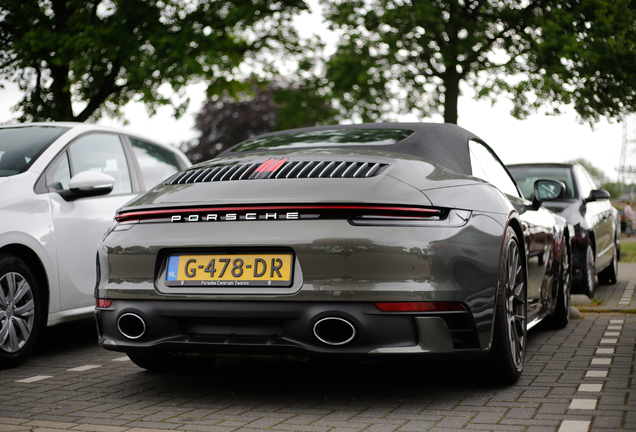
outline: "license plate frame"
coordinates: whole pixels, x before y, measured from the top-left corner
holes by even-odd
[[[294,254],[290,252],[256,252],[222,253],[211,252],[213,253],[170,253],[166,258],[166,270],[164,280],[165,285],[169,287],[217,287],[221,288],[242,287],[288,287],[292,285],[293,279]]]

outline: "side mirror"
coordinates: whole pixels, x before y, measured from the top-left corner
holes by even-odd
[[[588,202],[604,200],[609,200],[610,196],[609,192],[603,189],[598,189],[596,190],[592,190],[589,197],[585,199],[585,202]]]
[[[567,188],[564,183],[560,181],[554,180],[541,179],[534,182],[534,189],[533,208],[538,209],[544,201],[549,201],[559,199],[563,197]]]
[[[60,191],[61,196],[68,201],[80,198],[105,195],[113,191],[116,181],[112,176],[100,172],[84,171],[77,174],[70,179],[69,186],[69,190]]]

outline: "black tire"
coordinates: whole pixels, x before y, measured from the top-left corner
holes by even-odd
[[[615,241],[612,259],[610,265],[600,272],[599,272],[598,276],[599,284],[606,285],[615,284],[617,283],[618,267],[618,256],[617,247]]]
[[[581,272],[583,277],[581,281],[580,289],[583,294],[587,295],[590,299],[594,297],[595,281],[595,256],[594,251],[590,243],[586,247],[586,251],[584,264]]]
[[[572,280],[571,257],[570,248],[565,246],[562,258],[559,281],[559,285],[556,302],[556,307],[549,320],[552,325],[557,328],[563,328],[568,324],[570,315],[571,303],[571,288]]]
[[[176,355],[172,355],[169,353],[133,353],[129,352],[127,354],[131,361],[140,367],[152,372],[167,373],[179,373],[200,372],[209,368],[215,362],[215,358],[205,357],[183,357]]]
[[[13,255],[0,255],[0,369],[15,367],[24,361],[34,346],[41,326],[41,316],[42,312],[39,289],[33,274],[25,262]]]
[[[489,371],[491,380],[505,385],[514,384],[520,377],[524,368],[527,337],[527,278],[519,245],[519,241],[513,229],[508,227],[506,233],[500,265],[500,270],[492,347],[484,362]]]

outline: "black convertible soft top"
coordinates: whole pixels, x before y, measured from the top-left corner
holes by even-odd
[[[454,124],[442,123],[409,123],[388,122],[384,123],[371,123],[347,125],[332,125],[288,130],[260,135],[237,145],[223,152],[220,157],[229,156],[236,152],[238,148],[249,149],[251,143],[265,138],[324,131],[359,129],[385,129],[414,131],[405,138],[393,144],[383,145],[373,145],[355,144],[355,148],[396,152],[411,155],[438,164],[456,172],[469,175],[472,173],[468,146],[468,141],[472,139],[485,144],[480,138],[468,131]],[[303,145],[308,149],[312,145]],[[321,147],[318,143],[315,148]],[[248,150],[239,150],[243,153]],[[346,144],[341,147],[348,147]]]

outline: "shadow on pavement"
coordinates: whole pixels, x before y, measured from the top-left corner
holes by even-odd
[[[43,329],[34,348],[32,356],[44,355],[52,353],[58,353],[64,351],[72,351],[73,349],[82,348],[89,346],[97,346],[97,334],[95,322],[92,318],[65,323]]]
[[[206,395],[232,395],[237,398],[254,397],[300,398],[317,397],[328,399],[373,399],[390,397],[390,393],[398,391],[402,395],[410,393],[417,394],[423,391],[436,393],[462,389],[489,390],[499,389],[505,386],[492,382],[476,362],[426,361],[392,361],[378,362],[340,361],[316,358],[300,360],[261,357],[255,358],[237,356],[220,358],[206,367],[191,368],[169,373],[156,373],[139,369],[138,379],[146,383],[161,383],[162,392],[172,388],[187,397],[207,389],[215,389]],[[549,326],[544,325],[530,331],[528,336],[530,344],[533,338],[545,331],[554,331]]]

